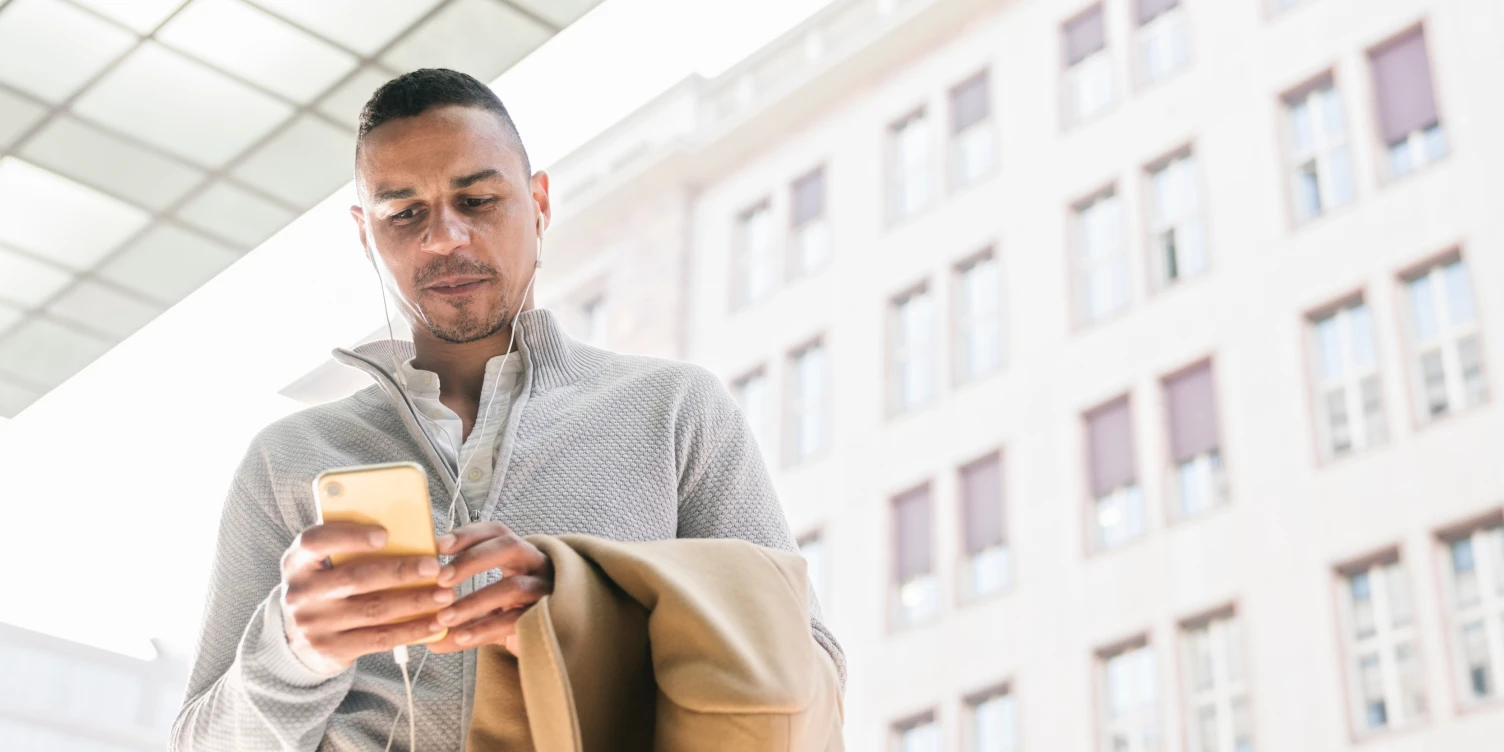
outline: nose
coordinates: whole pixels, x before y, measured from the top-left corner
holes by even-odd
[[[449,206],[439,205],[432,210],[431,219],[421,243],[421,249],[426,252],[446,256],[468,245],[470,238],[469,227],[462,215]]]

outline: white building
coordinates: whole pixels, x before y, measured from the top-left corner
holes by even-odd
[[[1504,69],[1504,5],[1480,0],[840,0],[719,78],[686,80],[555,167],[557,223],[548,235],[542,299],[583,335],[615,349],[683,357],[722,373],[758,431],[830,618],[852,661],[846,708],[849,749],[1001,751],[1488,750],[1504,736],[1504,478],[1490,458],[1503,443],[1504,237],[1496,191],[1504,118],[1494,73]]]

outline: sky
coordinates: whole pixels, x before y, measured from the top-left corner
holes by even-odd
[[[0,420],[0,596],[0,621],[144,658],[154,656],[148,640],[157,636],[186,658],[195,642],[220,508],[235,468],[258,429],[303,406],[275,392],[327,359],[330,349],[357,341],[381,323],[380,291],[359,249],[347,212],[354,193],[348,185],[8,423]],[[688,75],[715,76],[828,3],[824,0],[607,0],[494,82],[527,144],[533,163],[543,169]]]

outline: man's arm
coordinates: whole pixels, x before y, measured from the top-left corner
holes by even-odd
[[[708,371],[697,367],[692,370],[689,388],[676,419],[676,450],[680,466],[678,538],[739,538],[762,546],[794,552],[798,549],[775,491],[764,460],[746,418],[716,377]],[[843,689],[846,679],[846,656],[832,633],[826,628],[813,586],[809,585],[809,605],[813,638],[830,654]]]
[[[333,674],[312,670],[291,650],[284,630],[281,605],[281,558],[297,536],[277,509],[269,473],[254,443],[236,477],[223,508],[198,647],[184,703],[172,730],[171,749],[196,752],[219,750],[315,750],[322,738],[328,721],[354,681],[353,667]]]

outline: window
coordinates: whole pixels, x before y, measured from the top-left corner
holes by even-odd
[[[789,415],[789,461],[796,464],[814,458],[826,448],[829,441],[830,406],[828,393],[830,380],[828,358],[824,345],[818,340],[794,352],[791,357],[791,381],[789,391],[790,404]]]
[[[756,441],[765,453],[771,449],[768,433],[768,424],[770,400],[768,380],[764,371],[760,368],[734,381],[731,390],[749,425]]]
[[[1111,59],[1106,49],[1106,40],[1102,5],[1098,4],[1066,23],[1063,27],[1067,86],[1066,117],[1068,124],[1079,124],[1103,112],[1113,104],[1115,97]]]
[[[819,531],[801,538],[798,542],[799,551],[806,561],[808,578],[818,601],[828,614],[830,602],[828,598],[830,591],[828,550],[823,536]]]
[[[1113,752],[1148,752],[1160,749],[1155,668],[1152,649],[1147,643],[1140,641],[1105,653],[1101,657],[1102,727],[1103,741],[1101,749]]]
[[[1184,625],[1182,635],[1186,694],[1189,752],[1253,752],[1252,729],[1246,680],[1241,623],[1235,613],[1224,613]]]
[[[964,262],[956,268],[956,316],[957,338],[955,351],[957,382],[969,382],[1000,368],[1003,364],[1004,344],[1004,329],[1000,264],[994,253],[989,250]]]
[[[1360,298],[1312,318],[1310,325],[1314,395],[1318,441],[1324,458],[1333,459],[1387,440],[1387,425],[1383,403],[1372,315],[1364,300]]]
[[[1180,517],[1191,517],[1227,501],[1227,490],[1220,447],[1219,428],[1214,383],[1211,365],[1206,363],[1166,379],[1164,383],[1168,413],[1173,481],[1170,485],[1175,496],[1174,513]]]
[[[965,562],[962,573],[962,592],[967,597],[982,597],[1002,590],[1009,583],[1011,572],[1010,552],[1006,544],[1003,481],[1000,454],[994,453],[962,467],[959,471],[963,513]]]
[[[941,748],[940,728],[932,713],[893,726],[893,749],[897,752],[940,752]]]
[[[1496,519],[1489,523],[1443,541],[1441,555],[1445,584],[1445,597],[1453,636],[1451,642],[1462,704],[1470,705],[1504,696],[1499,683],[1504,677],[1504,524]]]
[[[1142,535],[1145,530],[1144,502],[1136,478],[1129,399],[1124,396],[1086,414],[1090,468],[1090,480],[1094,502],[1091,516],[1092,544],[1098,551],[1120,546]]]
[[[891,304],[891,410],[895,415],[909,412],[929,402],[935,393],[934,323],[932,298],[927,289],[920,287],[894,299]]]
[[[1189,39],[1184,15],[1177,0],[1136,0],[1138,29],[1137,36],[1138,67],[1141,84],[1148,85],[1160,81],[1189,62]]]
[[[829,224],[826,218],[826,184],[823,166],[797,180],[791,186],[791,241],[789,267],[791,279],[803,276],[819,269],[829,260],[831,253],[831,242]]]
[[[999,688],[970,698],[966,701],[968,720],[964,750],[968,752],[1018,752],[1019,748],[1015,702],[1011,693],[1005,688]]]
[[[1088,324],[1100,321],[1126,308],[1128,300],[1127,279],[1127,258],[1124,246],[1123,218],[1119,199],[1112,189],[1075,207],[1075,264],[1076,288],[1075,293],[1078,323]]]
[[[771,213],[768,203],[764,202],[742,213],[738,220],[735,247],[735,265],[733,273],[732,308],[738,309],[763,300],[772,292],[774,280],[773,268],[772,237],[773,229]]]
[[[1303,222],[1319,216],[1328,210],[1347,203],[1353,198],[1353,169],[1347,137],[1344,113],[1338,90],[1328,77],[1290,93],[1285,96],[1291,154],[1294,208],[1297,221]]]
[[[1208,262],[1198,168],[1194,154],[1185,152],[1149,167],[1151,215],[1151,262],[1158,288],[1164,288],[1205,271]]]
[[[1392,553],[1387,559],[1349,569],[1342,574],[1339,590],[1343,633],[1347,647],[1351,709],[1355,727],[1363,735],[1405,726],[1423,717],[1427,711],[1425,688],[1418,652],[1419,648],[1408,584],[1402,563]]]
[[[893,500],[895,601],[895,625],[902,627],[924,622],[939,614],[939,582],[934,570],[932,543],[931,490],[928,484],[896,496]]]
[[[1412,355],[1412,380],[1418,388],[1415,398],[1420,416],[1425,421],[1478,405],[1487,398],[1488,388],[1484,373],[1480,334],[1466,262],[1459,256],[1419,270],[1405,279]]]
[[[889,127],[890,155],[890,216],[895,220],[902,220],[913,216],[928,206],[932,198],[930,150],[927,120],[924,111],[920,110]]]
[[[987,175],[996,167],[998,159],[998,145],[997,132],[992,123],[988,73],[984,71],[953,88],[950,93],[951,133],[950,164],[950,181],[953,189],[971,185]]]
[[[581,306],[581,316],[584,322],[584,341],[589,344],[599,346],[604,344],[607,331],[605,299],[604,295],[597,295]]]
[[[1417,28],[1371,52],[1370,57],[1376,90],[1380,135],[1387,150],[1389,174],[1393,177],[1405,175],[1445,155],[1448,149],[1447,137],[1437,113],[1425,38],[1422,30]]]

